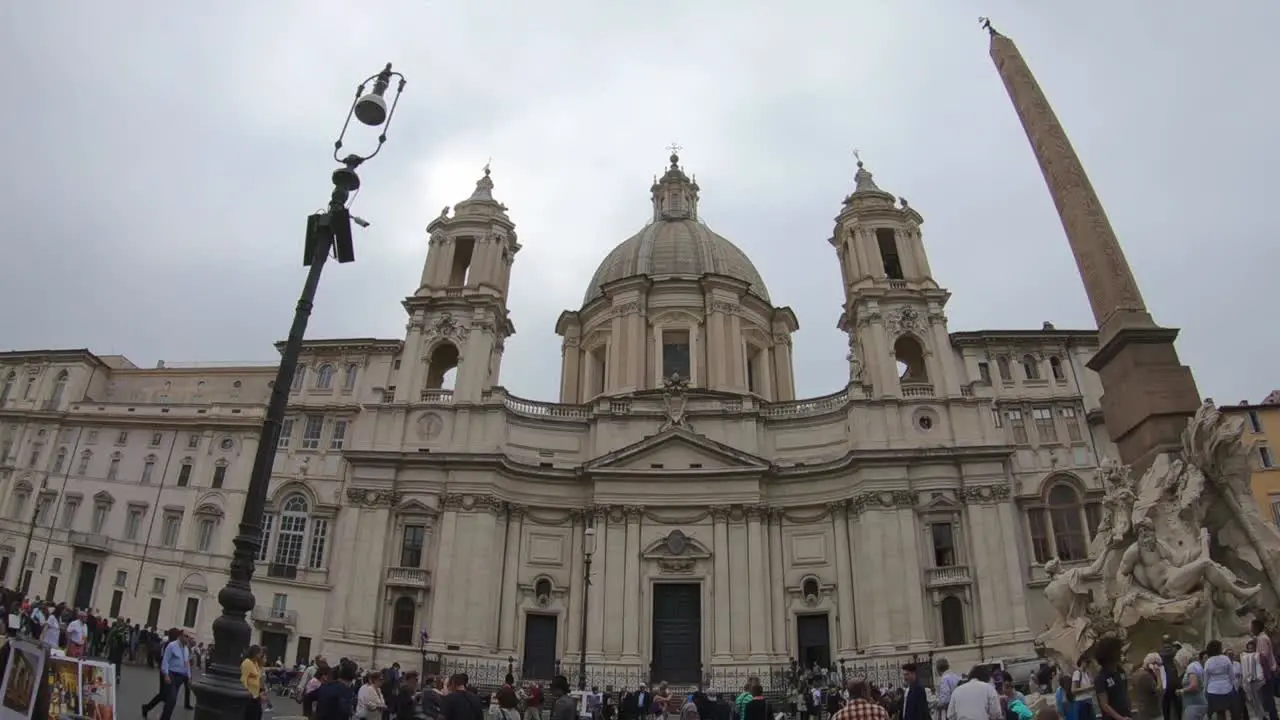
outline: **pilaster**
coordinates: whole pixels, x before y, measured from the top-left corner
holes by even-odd
[[[772,594],[771,608],[772,634],[771,648],[773,653],[785,657],[794,657],[790,650],[789,634],[787,630],[787,616],[789,612],[786,601],[785,588],[786,575],[782,549],[782,529],[783,513],[780,508],[769,508],[768,517],[770,568],[770,590]]]
[[[442,581],[454,577],[454,564],[458,531],[458,511],[461,506],[461,496],[446,495],[441,498],[442,513],[435,565],[437,569],[436,577]],[[454,608],[459,597],[465,597],[464,593],[437,587],[432,594],[431,624],[429,630],[440,644],[460,639],[457,632],[459,628],[455,621],[459,617],[454,615]]]
[[[629,506],[624,509],[626,522],[625,573],[622,584],[625,595],[624,600],[625,615],[623,619],[623,661],[634,662],[639,661],[640,635],[640,607],[641,583],[639,563],[641,550],[640,544],[641,522],[643,515],[643,508],[638,506]]]
[[[330,571],[333,576],[354,575],[357,565],[355,558],[356,540],[359,510],[348,506],[339,510],[337,526],[337,558]],[[334,583],[334,589],[330,596],[328,627],[329,633],[338,636],[345,636],[347,624],[347,606],[352,593],[360,593],[363,589],[353,583]]]
[[[380,597],[384,579],[382,575],[387,529],[390,525],[390,508],[384,507],[363,507],[358,510],[357,536],[355,542],[365,560],[356,563],[350,581],[352,586],[366,593],[369,589],[378,588],[376,597]],[[347,636],[374,643],[380,634],[375,624],[377,617],[376,608],[363,605],[348,605],[346,615]]]
[[[928,649],[930,643],[926,629],[922,588],[924,583],[924,575],[921,569],[918,528],[914,509],[907,507],[900,507],[897,511],[897,519],[902,548],[902,565],[904,572],[904,584],[907,620],[905,629],[909,631],[909,649],[913,651]]]
[[[855,629],[856,625],[853,597],[854,585],[850,547],[849,527],[847,517],[847,501],[827,504],[829,514],[834,528],[837,570],[838,628],[838,652],[843,653],[852,651],[856,643]]]
[[[608,585],[605,580],[607,552],[610,540],[610,520],[611,506],[597,506],[592,509],[596,540],[596,550],[592,558],[592,591],[589,595],[588,606],[587,649],[587,662],[600,662],[604,660],[605,614],[605,595]]]
[[[508,503],[507,508],[508,523],[505,542],[503,572],[501,592],[502,602],[499,608],[500,622],[498,645],[499,649],[514,654],[518,647],[516,637],[518,622],[518,603],[516,595],[519,582],[519,570],[523,537],[524,506]]]
[[[714,567],[712,612],[714,624],[714,638],[712,652],[713,661],[723,661],[732,658],[731,637],[731,621],[730,602],[733,592],[730,580],[730,554],[728,526],[729,508],[725,506],[712,506],[710,510],[713,521],[713,559]]]
[[[500,507],[498,502],[487,496],[474,497],[473,511],[467,515],[465,534],[469,536],[468,567],[468,580],[465,586],[469,611],[465,613],[467,624],[465,643],[486,648],[493,648],[496,644],[497,628],[492,624],[493,613],[491,609],[496,601],[498,578],[492,560],[495,554],[495,541],[497,537],[497,517]]]
[[[769,650],[766,633],[768,612],[766,601],[767,578],[764,573],[766,566],[766,556],[761,524],[763,508],[759,506],[745,506],[744,511],[747,523],[748,561],[747,565],[750,614],[750,653],[752,661],[763,661]]]

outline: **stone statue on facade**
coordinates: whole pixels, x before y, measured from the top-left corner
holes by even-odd
[[[1179,450],[1158,455],[1140,479],[1132,481],[1127,467],[1105,462],[1098,475],[1105,491],[1104,514],[1090,547],[1093,560],[1089,568],[1053,569],[1044,593],[1059,615],[1039,639],[1050,658],[1072,663],[1105,634],[1123,635],[1134,658],[1159,649],[1166,635],[1197,648],[1212,638],[1231,640],[1246,633],[1249,616],[1280,608],[1280,530],[1261,516],[1250,492],[1248,458],[1251,448],[1242,443],[1243,424],[1226,417],[1207,399],[1185,429]]]
[[[860,358],[860,351],[856,335],[851,331],[848,336],[848,348],[847,359],[849,363],[850,373],[850,380],[852,384],[863,384],[865,369],[863,363]]]

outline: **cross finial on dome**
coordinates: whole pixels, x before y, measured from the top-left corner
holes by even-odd
[[[671,153],[670,157],[671,167],[674,168],[678,167],[679,157],[678,153],[684,148],[677,143],[674,142],[666,148]]]

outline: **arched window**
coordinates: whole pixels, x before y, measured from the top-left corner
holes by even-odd
[[[413,645],[414,629],[416,617],[416,602],[410,597],[402,596],[395,601],[393,608],[390,643],[396,645]]]
[[[50,409],[56,409],[60,406],[69,378],[68,371],[64,370],[59,373],[53,390],[48,403]]]
[[[1022,362],[1025,378],[1028,380],[1035,380],[1040,379],[1040,372],[1039,363],[1033,355],[1028,354],[1023,356]]]
[[[335,371],[333,366],[327,363],[320,366],[316,371],[315,388],[322,390],[327,390],[332,388]]]
[[[1035,561],[1042,564],[1055,558],[1065,562],[1087,560],[1090,540],[1096,533],[1101,517],[1101,505],[1095,501],[1085,502],[1077,488],[1070,483],[1060,481],[1050,487],[1042,506],[1028,507],[1028,521]]]
[[[140,480],[141,484],[149,484],[153,477],[157,460],[157,456],[153,455],[148,455],[145,459],[143,468]]]
[[[901,382],[916,383],[928,382],[928,374],[926,368],[923,349],[921,345],[915,338],[905,335],[896,340],[894,344],[894,352]]]
[[[445,342],[436,346],[429,356],[425,389],[434,389],[453,390],[456,378],[456,372],[459,361],[459,353],[457,348],[450,343]]]
[[[1065,381],[1065,373],[1061,359],[1056,356],[1052,356],[1049,360],[1052,377],[1056,381]]]
[[[92,457],[92,451],[86,449],[81,454],[76,473],[82,475],[87,474],[90,461]]]
[[[114,452],[111,456],[106,478],[108,480],[116,480],[118,477],[122,456],[120,452]]]
[[[1008,356],[997,356],[997,366],[1000,379],[1004,382],[1011,382],[1012,378]]]
[[[61,447],[56,453],[52,470],[52,474],[59,474],[63,472],[68,454],[67,448]]]
[[[965,625],[965,615],[962,601],[954,595],[949,595],[941,600],[939,607],[939,615],[942,633],[942,645],[947,647],[963,645],[967,643],[967,633]]]
[[[0,388],[0,406],[4,405],[12,393],[13,388],[16,381],[16,372],[10,371],[7,375],[3,384]]]
[[[289,496],[284,502],[279,517],[274,560],[274,564],[290,567],[300,566],[306,539],[306,533],[309,516],[309,503],[300,493]]]

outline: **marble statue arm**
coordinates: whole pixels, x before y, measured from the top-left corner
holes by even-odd
[[[1136,543],[1127,547],[1122,556],[1117,571],[1117,578],[1121,594],[1127,593],[1131,588],[1134,583],[1133,572],[1141,555]]]

